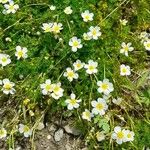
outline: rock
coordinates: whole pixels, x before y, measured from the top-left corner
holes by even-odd
[[[64,133],[63,129],[60,129],[56,131],[54,135],[54,138],[56,142],[59,142],[62,138]]]
[[[51,135],[47,135],[47,139],[50,140],[51,139]]]
[[[68,125],[67,125],[65,126],[64,127],[65,131],[68,133],[76,136],[81,134],[81,131],[78,129],[74,127],[72,127]]]
[[[42,130],[44,128],[44,124],[41,122],[40,122],[37,127],[38,130]]]

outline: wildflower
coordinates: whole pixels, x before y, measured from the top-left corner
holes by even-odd
[[[65,102],[67,103],[67,107],[69,110],[73,110],[74,108],[78,108],[79,106],[79,102],[81,102],[81,99],[77,100],[79,99],[76,99],[76,96],[73,92],[70,96],[70,99],[67,99]]]
[[[115,97],[112,101],[114,104],[119,105],[121,104],[122,100],[122,98],[118,97],[116,100]]]
[[[91,40],[93,38],[87,34],[89,33],[84,33],[83,35],[83,39],[86,40]]]
[[[150,51],[150,39],[146,41],[145,40],[144,45],[146,50]]]
[[[101,36],[100,27],[96,26],[94,26],[96,27],[92,26],[88,29],[91,31],[88,32],[88,36],[95,40],[99,39],[97,38]]]
[[[139,38],[140,38],[142,43],[148,40],[150,36],[150,34],[144,31],[140,33]]]
[[[124,27],[126,25],[128,21],[125,19],[121,20],[120,18],[120,22]]]
[[[85,12],[81,13],[81,15],[83,19],[84,22],[92,21],[93,19],[94,14],[89,12],[89,10],[85,10]]]
[[[97,114],[101,115],[101,116],[105,114],[105,112],[108,108],[108,105],[107,105],[105,100],[101,98],[98,98],[96,102],[95,100],[91,102],[92,108],[93,106],[92,113],[97,115]]]
[[[74,69],[76,71],[82,69],[84,67],[84,63],[83,63],[79,60],[75,60],[77,61],[73,63]]]
[[[58,23],[54,22],[52,28],[53,33],[55,34],[60,33],[61,30],[63,29],[62,24],[63,23]]]
[[[14,83],[9,81],[9,79],[3,79],[2,82],[3,86],[2,89],[3,93],[7,94],[7,96],[10,92],[10,94],[14,94],[15,93],[15,89],[13,87],[16,85]]]
[[[50,10],[55,10],[56,8],[56,6],[51,5],[50,8]]]
[[[43,24],[42,28],[44,31],[45,32],[52,32],[52,29],[53,23],[43,23],[42,26]]]
[[[5,40],[7,42],[12,42],[11,38],[10,37],[6,37]]]
[[[69,14],[67,15],[72,14],[73,11],[69,5],[68,8],[67,6],[64,10],[64,13]]]
[[[81,39],[78,39],[78,38],[74,36],[74,37],[71,38],[69,42],[69,46],[73,47],[72,48],[72,51],[74,52],[78,51],[76,50],[79,49],[83,47],[83,45],[81,43]]]
[[[19,129],[18,129],[20,133],[23,133],[24,135],[24,137],[28,137],[32,135],[32,131],[27,125],[19,124]]]
[[[0,63],[3,67],[11,63],[11,60],[9,55],[5,54],[0,54]]]
[[[105,93],[103,94],[108,95],[114,90],[112,82],[111,84],[108,79],[104,79],[103,81],[98,81],[97,84],[99,86],[98,91],[100,93]]]
[[[6,10],[6,12],[7,14],[14,13],[19,9],[19,5],[18,4],[14,4],[14,2],[13,1],[9,1],[9,4],[5,4],[4,6]]]
[[[125,140],[126,142],[131,141],[135,140],[134,139],[134,135],[135,135],[133,131],[127,130],[125,130],[126,137]]]
[[[28,51],[26,47],[16,46],[16,51],[15,55],[19,61],[20,58],[24,58],[24,59],[28,57],[27,52]]]
[[[120,74],[121,76],[125,76],[126,75],[127,76],[131,74],[130,67],[131,66],[127,66],[123,64],[120,66]]]
[[[77,79],[78,78],[78,74],[74,72],[71,68],[67,68],[65,73],[64,74],[65,78],[66,76],[70,82],[74,80],[72,79]]]
[[[96,134],[97,141],[99,142],[104,140],[105,138],[104,132],[99,132],[99,130]]]
[[[3,128],[1,128],[0,131],[0,139],[5,138],[7,135],[7,131]]]
[[[61,88],[61,83],[59,82],[60,83],[53,84],[53,90],[51,95],[54,99],[58,99],[63,96],[64,89]]]
[[[112,139],[115,139],[118,144],[121,144],[126,141],[126,134],[125,129],[122,130],[120,126],[116,126],[114,129],[114,132],[112,134]]]
[[[51,84],[51,80],[49,79],[48,79],[44,82],[46,83],[41,84],[40,86],[42,90],[42,94],[45,95],[46,95],[50,94],[53,90],[53,84]]]
[[[4,4],[10,1],[8,0],[0,0],[0,3]]]
[[[93,115],[89,110],[85,109],[85,110],[82,114],[82,118],[88,121],[91,121],[91,119],[93,116]]]
[[[86,63],[84,66],[84,68],[85,68],[87,73],[90,74],[98,73],[97,72],[98,70],[97,69],[98,63],[93,61],[94,60],[89,60],[87,65]]]
[[[120,49],[120,53],[124,53],[126,57],[127,55],[128,57],[128,52],[131,51],[135,50],[133,49],[135,48],[131,47],[132,44],[131,43],[127,43],[127,45],[124,41],[121,45],[123,47]]]

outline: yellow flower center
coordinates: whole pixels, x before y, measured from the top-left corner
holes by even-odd
[[[78,62],[77,67],[80,68],[81,66],[80,62],[79,64]]]
[[[131,138],[131,134],[130,133],[126,135],[128,136],[126,137]]]
[[[124,49],[126,52],[130,49],[129,48],[128,46],[125,46]]]
[[[74,47],[77,47],[79,45],[78,41],[74,41],[73,44]]]
[[[18,54],[19,57],[22,57],[23,56],[23,52],[21,51],[19,51]]]
[[[121,131],[117,133],[117,137],[120,139],[122,139],[124,137],[124,133]]]
[[[60,27],[58,26],[54,26],[53,28],[54,32],[58,32],[60,29]]]
[[[3,130],[4,129],[0,130],[0,136],[4,136],[5,135],[5,131]]]
[[[85,19],[89,20],[89,18],[90,18],[88,14],[87,16],[86,14]]]
[[[76,99],[71,99],[70,102],[70,104],[75,105],[76,103]]]
[[[104,105],[100,103],[99,102],[96,106],[97,111],[98,110],[102,110],[104,107]]]
[[[93,35],[96,35],[97,33],[98,32],[94,29],[92,32]]]
[[[89,70],[93,71],[95,68],[94,66],[90,65],[89,68]]]
[[[126,68],[122,68],[122,72],[125,73],[127,72]]]
[[[108,88],[108,84],[104,83],[103,83],[101,87],[103,90],[107,90]]]
[[[23,130],[24,132],[28,132],[29,131],[29,127],[28,126],[24,126]]]
[[[50,32],[51,30],[51,28],[50,27],[46,27],[45,30],[45,32]]]
[[[90,118],[90,112],[85,112],[85,116],[88,118]]]
[[[2,59],[2,62],[6,62],[7,60],[6,56],[5,58],[4,56]]]
[[[74,76],[74,72],[73,71],[69,71],[71,72],[68,72],[68,77],[72,78]]]
[[[51,85],[46,85],[45,89],[48,91],[51,89]]]
[[[149,44],[148,42],[147,47],[150,48],[150,43]]]
[[[9,8],[10,10],[14,10],[14,6],[12,5],[10,5]]]
[[[10,83],[6,83],[5,85],[4,83],[4,87],[6,90],[10,90],[11,88],[12,87]]]
[[[59,86],[56,86],[53,91],[56,93],[59,92],[60,88]]]

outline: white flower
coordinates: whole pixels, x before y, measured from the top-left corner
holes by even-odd
[[[15,55],[19,61],[20,58],[24,58],[24,59],[28,57],[27,52],[28,51],[26,47],[16,46],[16,51]]]
[[[0,54],[0,64],[3,66],[5,66],[11,63],[11,60],[9,55],[5,54]]]
[[[125,130],[125,134],[126,134],[125,140],[126,142],[131,141],[135,140],[134,139],[134,135],[135,135],[133,131],[127,130]]]
[[[85,109],[85,110],[82,114],[82,118],[86,120],[91,121],[91,119],[93,116],[93,115],[89,110]]]
[[[94,26],[96,27],[92,26],[88,29],[91,30],[87,33],[89,37],[90,37],[95,40],[97,40],[99,36],[100,37],[101,36],[100,27],[96,26]]]
[[[99,86],[98,91],[100,93],[105,93],[103,94],[108,95],[114,90],[112,82],[111,84],[108,79],[104,79],[103,81],[98,81],[97,84]]]
[[[92,21],[93,19],[94,14],[89,12],[89,10],[85,10],[85,12],[81,13],[81,15],[83,19],[84,22]]]
[[[63,23],[58,23],[54,22],[52,28],[53,33],[55,34],[60,33],[61,30],[63,29],[62,24]]]
[[[120,22],[124,27],[126,25],[128,21],[125,19],[121,20],[120,18]]]
[[[5,138],[7,135],[7,131],[3,128],[1,128],[0,131],[0,139]]]
[[[104,132],[99,132],[99,130],[96,134],[97,141],[99,141],[99,142],[104,140],[106,136],[105,136]]]
[[[15,93],[15,89],[13,87],[16,85],[14,83],[9,81],[9,79],[3,79],[2,82],[3,86],[2,89],[3,93],[7,94],[7,96],[10,92],[10,94],[14,94]]]
[[[93,61],[94,60],[89,60],[87,65],[86,63],[84,66],[85,70],[86,68],[86,73],[91,74],[97,73],[98,70],[97,69],[98,63]]]
[[[56,8],[56,6],[51,5],[50,8],[50,10],[55,10]]]
[[[7,14],[14,13],[19,9],[19,5],[18,4],[14,4],[14,2],[12,1],[10,1],[9,4],[5,4],[4,6],[6,10],[6,12]]]
[[[4,4],[10,1],[8,0],[0,0],[0,3]]]
[[[150,51],[150,39],[146,41],[145,40],[144,45],[146,50]]]
[[[68,14],[68,15],[72,13],[73,11],[69,5],[68,8],[67,6],[64,10],[64,13]]]
[[[23,133],[24,135],[24,137],[28,137],[32,135],[32,131],[27,125],[19,124],[19,129],[18,129],[20,133]]]
[[[10,37],[6,37],[5,40],[7,42],[12,42],[11,38]]]
[[[60,83],[53,84],[53,90],[51,96],[55,99],[57,100],[58,99],[63,96],[64,89],[61,88],[61,83],[59,82]]]
[[[105,112],[108,108],[108,105],[107,105],[105,100],[101,98],[98,98],[96,102],[95,100],[91,102],[92,108],[93,106],[92,113],[97,115],[97,114],[101,115],[101,116],[105,114]]]
[[[64,71],[64,76],[67,77],[70,82],[74,80],[72,79],[77,79],[78,78],[78,74],[76,73],[75,72],[75,71],[70,68],[68,68],[67,68],[65,73]]]
[[[120,66],[120,74],[121,76],[125,76],[126,75],[127,76],[131,74],[130,67],[131,66],[127,66],[123,64]]]
[[[118,105],[120,105],[123,99],[119,97],[116,99],[115,98],[111,101],[115,104]]]
[[[112,134],[112,139],[115,139],[118,144],[121,144],[126,141],[126,136],[125,129],[122,130],[120,126],[116,126],[114,129],[114,132]]]
[[[123,47],[120,49],[120,53],[124,53],[126,57],[127,55],[128,57],[128,52],[131,51],[135,50],[133,49],[135,48],[131,47],[132,43],[127,43],[127,45],[124,41],[121,45]]]
[[[53,84],[51,84],[51,80],[49,79],[48,79],[44,82],[46,83],[41,84],[40,86],[42,90],[42,94],[45,95],[46,95],[50,94],[53,90]]]
[[[70,99],[67,99],[65,102],[67,103],[67,107],[69,110],[73,110],[74,108],[78,108],[79,106],[79,104],[77,103],[81,102],[81,99],[77,100],[79,99],[76,99],[76,95],[72,93],[70,96]]]
[[[83,45],[81,43],[81,39],[78,39],[78,38],[74,36],[74,37],[71,38],[69,42],[69,46],[73,47],[72,48],[72,51],[74,52],[78,51],[76,50],[79,49],[83,47]]]
[[[91,40],[93,38],[87,34],[89,33],[84,33],[83,35],[83,39],[86,40]]]
[[[52,29],[53,23],[43,23],[42,26],[43,24],[42,28],[44,31],[45,32],[52,32]]]
[[[142,43],[148,40],[149,40],[150,34],[144,31],[140,33],[139,38],[140,38]]]
[[[77,61],[73,63],[74,69],[76,71],[82,69],[84,67],[84,63],[83,63],[79,60],[75,60]]]

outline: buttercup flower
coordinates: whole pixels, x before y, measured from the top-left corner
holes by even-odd
[[[87,73],[90,74],[98,73],[97,72],[98,70],[97,69],[98,63],[93,61],[94,60],[89,60],[87,65],[86,63],[84,66],[84,68],[85,68]]]
[[[63,29],[62,24],[63,23],[58,23],[54,22],[52,28],[53,33],[58,34],[56,33],[61,33],[59,32]]]
[[[75,60],[77,61],[73,63],[74,69],[75,71],[79,70],[84,67],[84,63],[83,63],[79,60]]]
[[[53,23],[43,23],[42,26],[43,24],[42,28],[44,31],[45,32],[52,32],[52,29]]]
[[[111,84],[108,79],[104,79],[103,81],[98,81],[97,84],[99,88],[98,89],[99,94],[100,93],[105,93],[103,94],[108,95],[114,90],[112,82]]]
[[[72,51],[74,52],[78,51],[76,50],[79,49],[83,47],[83,45],[81,43],[81,39],[78,39],[78,38],[74,36],[74,37],[71,38],[69,42],[69,46],[73,47],[72,48]]]
[[[9,4],[5,4],[4,6],[6,10],[6,12],[7,14],[14,13],[19,9],[19,5],[18,4],[14,4],[14,2],[13,1],[9,1]]]
[[[55,10],[56,8],[56,6],[51,5],[50,8],[50,10]]]
[[[130,67],[123,64],[120,66],[120,74],[121,76],[125,76],[126,75],[127,76],[131,74]]]
[[[128,52],[131,51],[135,50],[133,49],[135,48],[131,47],[132,44],[131,43],[127,43],[127,45],[124,41],[121,45],[123,47],[120,49],[120,53],[124,53],[126,57],[127,55],[128,57]]]
[[[89,110],[85,109],[85,110],[82,114],[82,118],[88,121],[91,121],[91,119],[93,116],[93,115]]]
[[[121,144],[126,141],[126,133],[125,129],[122,130],[120,126],[116,126],[114,129],[114,132],[112,134],[112,139],[115,139],[118,144]]]
[[[96,115],[98,114],[101,115],[101,116],[105,114],[105,112],[108,108],[108,105],[107,105],[105,100],[101,98],[98,98],[96,102],[95,100],[91,102],[92,108],[93,106],[92,113]]]
[[[89,41],[87,40],[91,40],[93,38],[87,34],[89,33],[84,33],[83,35],[83,39]]]
[[[69,6],[65,8],[64,11],[65,13],[69,15],[70,13],[71,15],[73,11],[70,6]]]
[[[126,25],[128,21],[125,19],[121,20],[120,18],[120,22],[124,27]]]
[[[134,139],[134,135],[135,135],[133,131],[127,130],[125,130],[125,134],[126,134],[125,140],[126,142],[131,141],[135,140]]]
[[[85,10],[85,12],[81,13],[81,15],[83,19],[84,22],[92,21],[93,19],[94,14],[89,12],[89,10]]]
[[[46,95],[50,94],[53,90],[53,84],[51,84],[51,80],[49,79],[48,79],[44,82],[46,83],[41,84],[40,86],[42,90],[42,94],[45,95]]]
[[[150,51],[150,39],[146,41],[145,40],[144,45],[146,50]]]
[[[79,99],[76,99],[76,96],[73,92],[70,96],[70,99],[68,99],[65,101],[67,105],[67,107],[69,110],[73,110],[74,108],[78,108],[79,106],[79,102],[81,102],[81,99],[77,100]]]
[[[18,129],[20,133],[23,133],[24,135],[24,137],[28,137],[32,135],[32,131],[27,125],[19,124],[19,129]]]
[[[16,46],[16,51],[15,55],[19,61],[20,58],[24,58],[24,59],[28,57],[27,52],[28,51],[26,47]]]
[[[53,84],[53,90],[51,96],[55,99],[57,100],[58,99],[63,96],[64,89],[61,88],[61,83],[59,82],[60,83]]]
[[[70,82],[74,80],[72,79],[77,79],[78,78],[78,74],[74,72],[71,68],[67,68],[65,73],[64,74],[65,78],[66,76]]]
[[[5,54],[0,54],[0,63],[3,67],[11,63],[11,60],[9,55]]]
[[[0,131],[0,139],[5,138],[7,135],[7,131],[3,128],[1,128]]]
[[[14,94],[15,93],[15,89],[13,88],[15,85],[15,83],[9,81],[9,79],[3,79],[1,83],[3,85],[2,89],[3,93],[4,93],[8,95],[10,92],[10,94]]]
[[[100,27],[96,26],[94,26],[96,27],[92,26],[88,29],[91,30],[87,33],[89,37],[90,37],[95,40],[97,40],[99,36],[100,37],[101,36]]]

